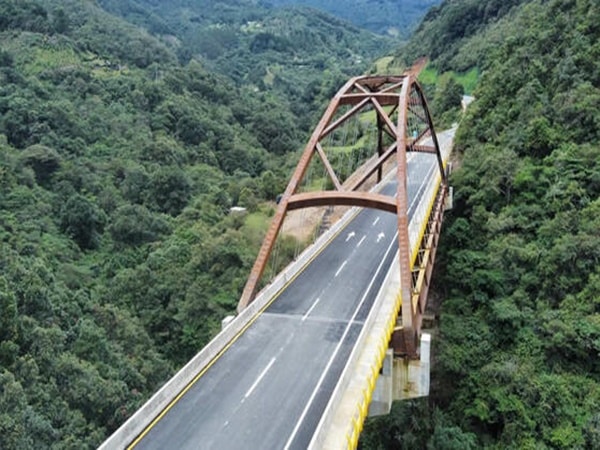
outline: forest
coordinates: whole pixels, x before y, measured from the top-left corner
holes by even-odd
[[[455,207],[446,217],[435,276],[437,328],[430,397],[394,405],[392,415],[368,421],[360,445],[362,449],[600,448],[600,25],[600,7],[595,0],[447,0],[429,10],[406,45],[314,10],[253,1],[125,0],[0,0],[0,448],[94,449],[219,330],[221,319],[235,307],[278,195],[326,101],[349,76],[376,70],[373,63],[388,53],[397,71],[424,54],[431,60],[422,77],[439,128],[460,119],[453,176]],[[462,118],[456,100],[465,90],[477,99]],[[229,215],[231,206],[246,206],[248,215]]]

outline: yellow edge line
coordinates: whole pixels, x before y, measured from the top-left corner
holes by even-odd
[[[363,398],[357,401],[356,410],[358,414],[356,421],[353,415],[351,422],[351,431],[346,434],[346,440],[349,448],[353,449],[357,447],[360,434],[364,425],[364,422],[368,414],[368,408],[362,406],[369,398],[369,403],[377,383],[371,381],[369,376],[365,381],[367,388],[363,390]],[[394,330],[395,323],[395,319],[399,314],[402,302],[402,296],[400,291],[396,297],[396,301],[394,307],[394,313],[388,321],[388,325],[384,331],[384,336],[386,344],[388,343]],[[381,349],[376,357],[375,363],[372,367],[380,368],[385,354],[385,348],[382,356]],[[432,200],[428,210],[428,216],[430,215],[434,203],[437,196],[437,191]],[[425,227],[422,227],[419,242],[420,243],[424,235]],[[416,251],[411,264],[411,270],[414,265],[414,261],[416,258]],[[441,176],[438,175],[439,179],[436,181],[438,185],[438,189],[441,182]],[[443,163],[444,170],[446,167],[446,159]]]
[[[410,270],[412,271],[419,251],[421,242],[425,233],[429,218],[438,193],[441,180],[441,178],[438,174],[438,178],[436,181],[437,186],[435,190],[435,195],[433,195],[427,210],[425,217],[426,219],[423,223],[420,230],[418,239],[415,244],[415,247],[411,256],[410,266]]]
[[[427,221],[422,224],[418,239],[417,244],[411,256],[410,266],[410,270],[412,271],[420,248],[420,244],[423,238],[426,228],[428,221]],[[441,177],[438,173],[436,180],[437,187],[427,210],[427,213],[425,217],[429,218],[438,193],[441,182]],[[442,164],[445,171],[447,164],[447,158]]]
[[[264,307],[259,310],[254,316],[227,344],[186,386],[159,414],[138,436],[127,448],[129,450],[133,449],[171,409],[192,387],[216,362],[260,316],[281,294],[303,271],[324,249],[328,247],[332,240],[340,234],[350,223],[360,211],[358,209],[351,219],[327,240],[319,251],[308,260],[303,269],[297,272],[294,276],[289,279],[287,283],[278,290],[270,301],[266,303]]]
[[[352,430],[350,436],[347,432],[346,436],[349,448],[356,448],[358,443],[358,439],[364,425],[364,422],[368,414],[368,408],[364,408],[362,404],[369,399],[369,404],[376,385],[375,379],[371,383],[370,377],[365,380],[367,387],[363,392],[363,399],[357,401],[356,408],[359,417],[356,421],[353,416],[351,423]],[[372,367],[378,370],[382,365],[385,354],[385,350],[394,330],[395,320],[400,310],[402,301],[401,291],[396,297],[394,308],[394,314],[389,319],[383,335],[382,342],[385,342],[383,349],[380,346],[375,363]]]

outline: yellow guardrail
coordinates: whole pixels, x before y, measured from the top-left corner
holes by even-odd
[[[396,324],[396,319],[399,315],[402,304],[402,298],[401,293],[397,293],[393,313],[388,318],[384,334],[381,335],[377,347],[376,357],[370,367],[370,372],[365,381],[365,386],[362,391],[362,396],[357,402],[354,413],[351,420],[350,429],[346,436],[347,449],[356,449],[366,419],[378,376],[390,341]],[[415,247],[411,256],[410,266],[412,271],[420,248],[420,243],[424,236],[427,226],[428,220],[424,220],[419,233],[419,239],[415,242]],[[425,217],[429,219],[438,194],[441,181],[441,174],[436,175],[434,194],[429,203]],[[443,161],[443,169],[446,170],[448,155]]]

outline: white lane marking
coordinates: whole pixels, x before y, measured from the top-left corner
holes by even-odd
[[[227,427],[228,426],[230,422],[228,421],[225,422],[223,427]]]
[[[368,295],[392,248],[395,246],[398,233],[396,232],[379,265],[351,318],[348,323],[341,338],[320,377],[302,413],[284,447],[284,450],[288,450],[296,436],[315,398],[317,393],[320,389],[322,384],[348,333]]]
[[[385,234],[382,232],[380,232],[377,237],[377,242],[378,244],[381,240],[381,239],[385,238]]]
[[[253,391],[264,377],[276,360],[276,357],[273,357],[265,368],[250,388],[246,393],[244,397],[244,399],[248,398],[252,393]]]
[[[366,235],[363,235],[363,236],[356,246],[357,248],[360,247],[360,246],[365,239],[366,237]]]
[[[316,299],[316,300],[313,304],[305,314],[302,318],[301,321],[305,321],[306,319],[317,305],[319,303],[320,299],[320,297]]]
[[[419,196],[419,194],[426,186],[429,182],[431,177],[430,176],[431,172],[435,169],[435,165],[431,164],[430,168],[427,173],[427,174],[423,179],[413,199],[407,209],[407,213],[411,210],[415,202]]]
[[[346,243],[347,242],[352,238],[354,237],[356,233],[353,231],[349,233],[346,239]]]
[[[344,261],[335,274],[334,278],[335,277],[337,277],[340,273],[344,267],[347,263],[347,259],[346,261]]]
[[[380,218],[379,215],[374,221],[372,224],[372,226],[374,226],[379,222]]]

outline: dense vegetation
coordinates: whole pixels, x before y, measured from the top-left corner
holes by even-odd
[[[310,116],[345,72],[367,67],[366,56],[381,39],[321,15],[314,18],[316,34],[294,35],[294,49],[273,25],[277,20],[298,21],[298,32],[311,17],[304,12],[287,11],[278,16],[245,15],[244,5],[225,9],[228,16],[240,16],[236,28],[253,19],[258,30],[237,30],[239,41],[222,55],[198,56],[194,42],[184,40],[200,30],[212,36],[211,25],[225,20],[207,7],[200,23],[179,38],[166,29],[137,28],[86,0],[0,0],[0,403],[0,448],[89,448],[98,444],[218,331],[221,319],[235,308],[277,194],[281,192],[294,157],[289,156],[303,145]],[[237,204],[249,208],[246,216],[230,215],[229,208]],[[295,63],[303,80],[297,84],[280,73],[291,74]],[[164,19],[167,27],[176,28],[167,14],[146,17]],[[315,52],[314,59],[301,63],[310,46]]]
[[[461,166],[453,175],[456,208],[447,215],[437,275],[438,288],[443,294],[432,393],[428,399],[395,405],[392,415],[369,422],[361,448],[420,448],[445,449],[492,448],[575,448],[600,449],[600,50],[599,3],[593,0],[533,0],[516,2],[449,0],[429,14],[408,50],[412,52],[421,45],[435,56],[432,62],[437,69],[463,71],[477,66],[482,74],[474,102],[461,124],[457,141]]]
[[[360,73],[390,43],[329,16],[304,9],[277,9],[256,1],[47,0],[0,0],[0,448],[89,448],[98,444],[219,329],[221,317],[234,309],[272,207],[318,109],[350,74]],[[457,118],[456,102],[463,90],[470,92],[479,76],[475,102],[463,120],[457,139],[461,166],[453,176],[455,208],[447,217],[436,279],[443,297],[433,389],[429,399],[395,405],[393,415],[368,423],[362,448],[600,448],[600,263],[600,47],[599,6],[595,0],[456,0],[444,2],[428,14],[411,43],[395,57],[403,64],[424,53],[433,59],[423,76],[437,117],[447,124]],[[251,214],[239,217],[228,213],[233,205],[247,206]]]
[[[316,119],[313,115],[337,90],[349,75],[366,71],[372,59],[392,48],[392,40],[367,32],[319,11],[302,8],[269,8],[258,2],[247,0],[229,0],[218,2],[210,0],[172,0],[161,2],[146,0],[99,0],[100,4],[106,9],[151,32],[174,51],[183,64],[193,58],[206,67],[254,89],[272,91],[280,96],[280,101],[287,103],[296,116],[301,127],[309,129]]]

